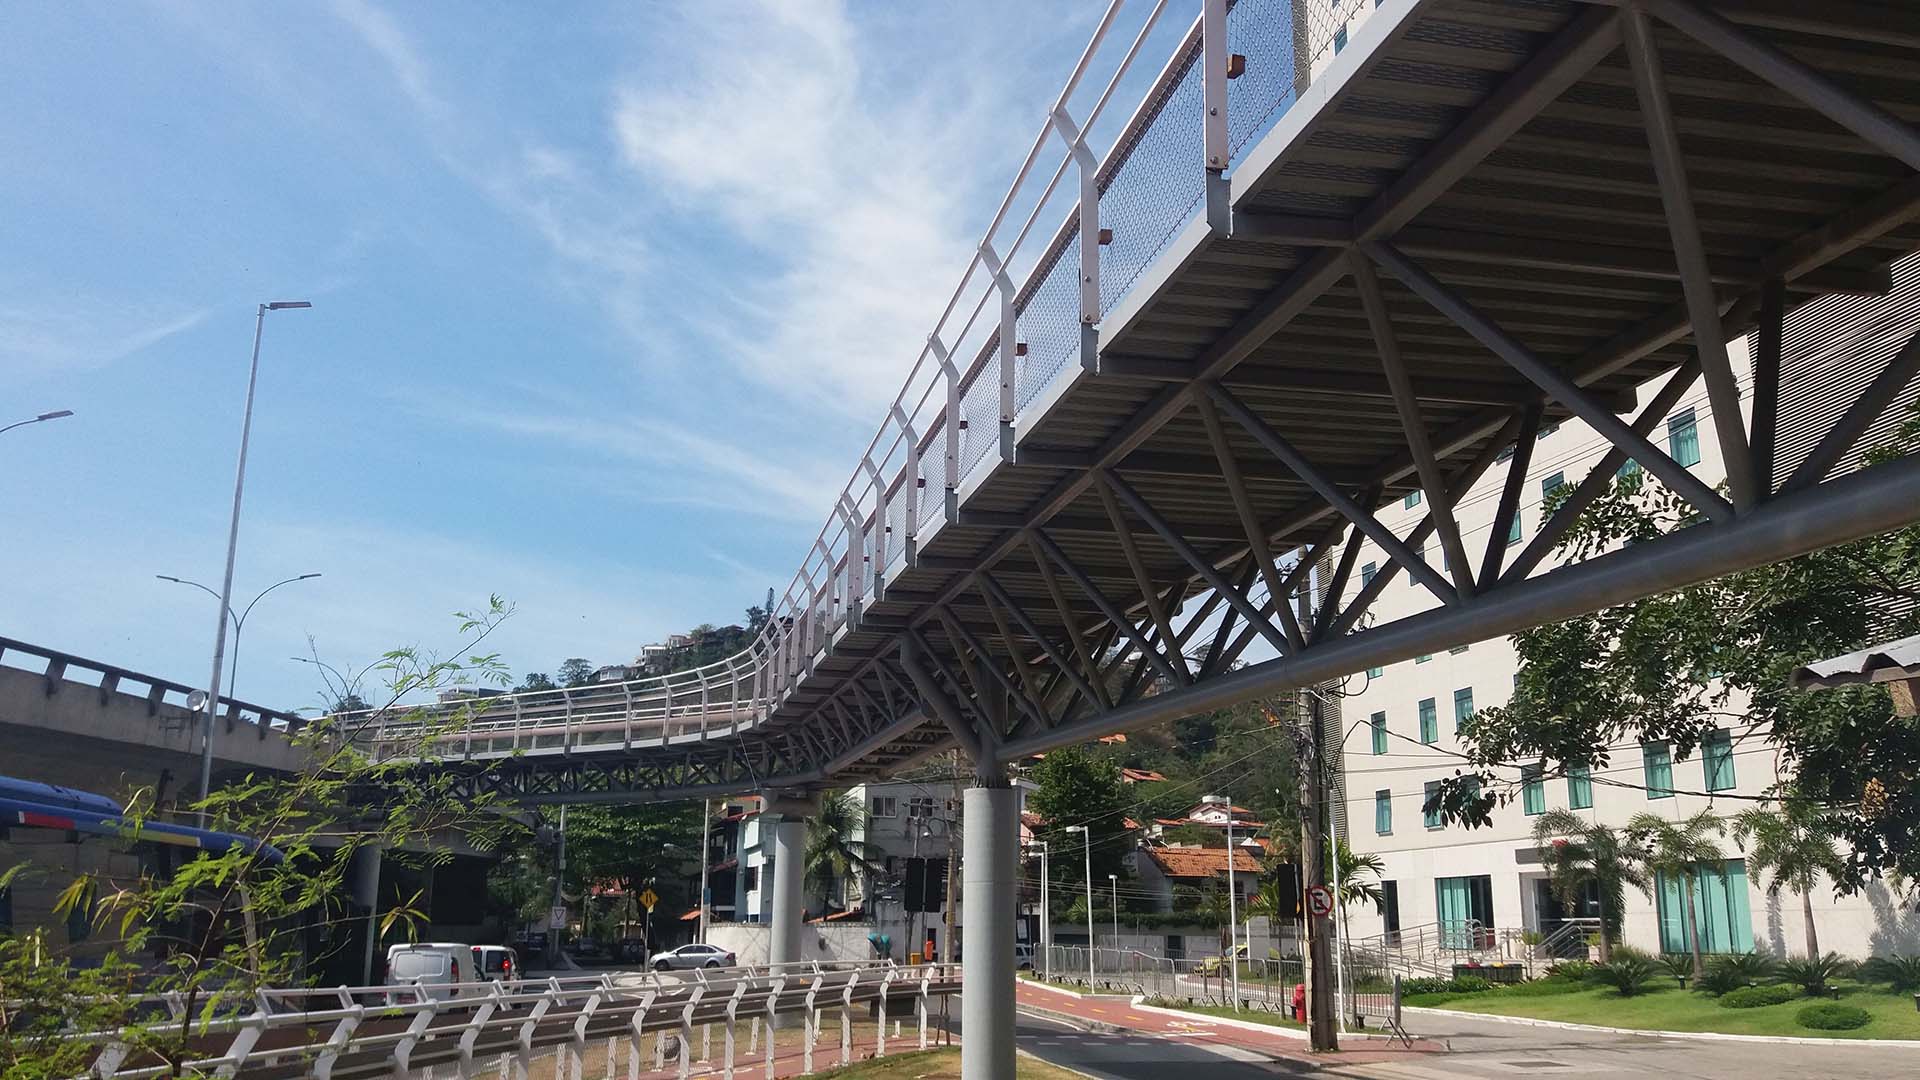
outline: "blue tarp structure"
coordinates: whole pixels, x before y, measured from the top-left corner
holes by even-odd
[[[121,805],[104,795],[0,775],[0,826],[55,829],[222,852],[238,847],[278,863],[285,856],[276,848],[242,835],[150,820],[138,822],[128,820]]]

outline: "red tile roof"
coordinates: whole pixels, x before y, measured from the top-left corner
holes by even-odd
[[[1228,866],[1228,848],[1167,847],[1143,848],[1148,858],[1152,860],[1167,877],[1179,879],[1209,879],[1226,875]],[[1251,853],[1243,850],[1234,850],[1233,855],[1233,868],[1236,873],[1263,873],[1263,866]]]
[[[1130,782],[1160,782],[1165,781],[1166,777],[1157,771],[1124,767],[1120,770],[1123,781]]]

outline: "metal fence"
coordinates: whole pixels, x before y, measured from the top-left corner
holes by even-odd
[[[190,1028],[189,1060],[170,1067],[141,1047],[152,1044],[136,1031],[75,1035],[101,1043],[91,1073],[103,1080],[139,1080],[174,1075],[212,1075],[243,1080],[306,1076],[319,1080],[448,1075],[465,1079],[490,1071],[502,1080],[526,1080],[536,1058],[551,1058],[553,1080],[582,1080],[589,1053],[602,1052],[608,1080],[621,1060],[628,1080],[669,1069],[684,1080],[698,1057],[718,1076],[759,1073],[771,1080],[776,1070],[776,1028],[800,1022],[801,1071],[850,1063],[856,1054],[853,1031],[857,1012],[877,1015],[870,1055],[928,1046],[930,1026],[960,983],[959,966],[804,963],[762,968],[574,977],[430,987],[396,986],[267,990],[255,995],[247,1010],[202,1019],[180,998],[149,999],[156,1020],[175,1020]],[[888,1039],[888,1017],[911,1012],[912,1033]],[[837,1020],[837,1040],[827,1032]]]
[[[1236,966],[1221,956],[1189,957],[1154,956],[1140,950],[1056,945],[1049,948],[1040,973],[1052,982],[1090,986],[1093,991],[1136,994],[1148,999],[1231,1006],[1237,997],[1242,1007],[1282,1012],[1288,1010],[1294,987],[1304,981],[1304,964],[1298,959],[1242,957]]]

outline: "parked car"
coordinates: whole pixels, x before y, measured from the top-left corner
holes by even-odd
[[[386,979],[389,986],[421,986],[435,1000],[447,1000],[461,996],[460,985],[468,985],[467,997],[477,993],[470,985],[480,981],[477,975],[473,947],[463,943],[436,942],[394,945],[388,950]],[[388,1003],[402,1003],[415,1000],[409,991],[388,991]]]
[[[601,947],[594,938],[582,936],[573,940],[567,947],[567,951],[581,957],[593,957],[600,955]]]
[[[736,965],[736,954],[708,944],[693,943],[652,955],[649,965],[656,970],[663,971],[681,969],[716,968]]]
[[[499,945],[472,946],[472,953],[476,971],[480,980],[500,982],[510,982],[525,976],[518,952],[510,947]]]
[[[1014,947],[1014,954],[1016,966],[1016,970],[1031,970],[1035,968],[1034,950],[1032,945],[1024,943],[1017,943]]]

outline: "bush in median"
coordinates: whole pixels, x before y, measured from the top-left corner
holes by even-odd
[[[1804,1007],[1796,1013],[1796,1022],[1803,1027],[1819,1030],[1849,1030],[1864,1027],[1871,1019],[1871,1015],[1864,1009],[1854,1006],[1832,1003],[1822,1003]]]
[[[1730,1008],[1753,1008],[1787,1003],[1801,996],[1799,989],[1790,985],[1770,985],[1740,988],[1728,992],[1719,999],[1719,1005]]]

